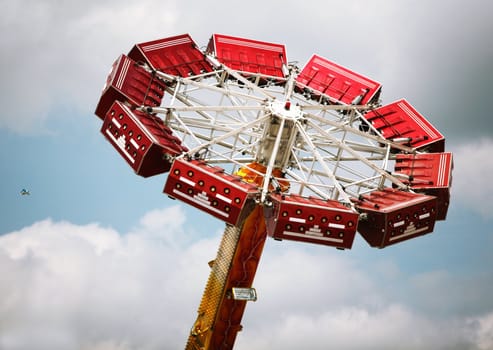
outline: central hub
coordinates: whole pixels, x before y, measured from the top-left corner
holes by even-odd
[[[300,107],[292,104],[289,100],[281,101],[275,101],[269,102],[267,113],[271,115],[266,121],[264,125],[262,137],[260,141],[260,145],[256,160],[261,164],[266,166],[270,163],[277,169],[284,169],[290,158],[291,154],[291,150],[298,134],[297,124],[303,116]]]
[[[293,105],[290,100],[282,101],[275,100],[268,105],[271,114],[279,118],[283,118],[287,120],[299,120],[302,116],[301,108],[297,105]]]

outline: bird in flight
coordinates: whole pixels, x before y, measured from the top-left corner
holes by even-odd
[[[30,195],[30,191],[25,189],[22,189],[20,192],[21,195]]]

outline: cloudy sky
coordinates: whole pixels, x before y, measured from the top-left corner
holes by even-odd
[[[453,152],[455,164],[451,206],[446,221],[438,222],[433,234],[382,250],[373,250],[358,236],[351,251],[268,240],[254,284],[260,299],[248,305],[236,349],[448,349],[493,350],[493,181],[493,126],[490,103],[493,90],[492,2],[488,0],[354,0],[289,2],[285,1],[216,1],[214,9],[205,1],[189,0],[112,1],[0,0],[1,94],[0,131],[0,350],[94,350],[183,349],[208,275],[207,261],[214,258],[224,224],[184,205],[171,201],[161,193],[165,177],[139,179],[98,132],[102,123],[93,113],[112,61],[137,43],[189,32],[199,45],[205,45],[212,32],[286,44],[289,60],[304,63],[314,52],[382,82],[384,103],[405,97],[446,136],[446,149]],[[29,188],[31,196],[20,196],[21,188]]]

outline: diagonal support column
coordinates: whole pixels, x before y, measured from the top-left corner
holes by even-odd
[[[227,225],[202,298],[198,311],[197,319],[193,326],[185,350],[227,350],[232,349],[238,332],[241,330],[241,321],[246,305],[246,301],[233,299],[231,291],[232,287],[250,288],[252,284],[263,249],[266,237],[266,230],[262,207],[258,205],[246,219],[241,227]]]

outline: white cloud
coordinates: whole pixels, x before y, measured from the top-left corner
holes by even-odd
[[[482,138],[461,145],[453,150],[454,156],[454,164],[451,201],[458,201],[470,207],[471,209],[480,213],[486,218],[493,218],[493,212],[491,209],[491,203],[493,203],[493,182],[490,180],[493,173],[493,160],[491,156],[493,153],[493,139],[486,138]]]
[[[1,350],[48,349],[112,350],[155,349],[176,349],[184,346],[209,272],[208,261],[214,258],[219,242],[220,236],[190,242],[186,218],[180,206],[150,211],[131,232],[123,234],[96,224],[78,225],[48,219],[0,237],[0,346]],[[454,284],[454,277],[443,272],[431,272],[408,279],[396,266],[379,266],[381,283],[373,279],[370,267],[361,265],[342,251],[269,240],[255,282],[260,300],[248,305],[243,322],[245,328],[237,338],[237,349],[323,349],[330,347],[341,349],[490,349],[493,341],[491,313],[476,315],[473,310],[466,316],[437,313],[422,299],[443,293]],[[404,290],[417,296],[412,300],[388,297]],[[433,282],[434,276],[447,283],[442,288]],[[443,303],[456,304],[460,298],[445,298]],[[399,288],[386,289],[398,280]]]
[[[352,349],[418,349],[422,350],[455,349],[479,349],[469,338],[469,328],[464,322],[455,320],[438,320],[418,314],[401,305],[392,304],[375,311],[370,311],[364,308],[348,307],[316,315],[291,314],[287,316],[281,316],[267,328],[255,329],[255,334],[249,334],[249,339],[241,336],[238,349],[282,349],[286,350],[303,348],[312,349],[325,349],[330,348],[347,350]]]
[[[493,312],[479,317],[469,319],[470,324],[476,332],[473,333],[476,341],[480,350],[489,350],[493,349]]]
[[[93,224],[80,226],[65,222],[41,221],[23,229],[0,237],[0,330],[0,348],[7,350],[26,349],[155,349],[166,344],[171,348],[178,348],[185,342],[209,269],[207,262],[215,253],[218,243],[214,238],[183,247],[171,242],[178,242],[184,230],[176,225],[181,225],[183,214],[177,206],[164,210],[151,212],[143,218],[143,225],[135,229],[135,233],[120,235],[113,230]],[[155,220],[159,213],[164,219]]]

